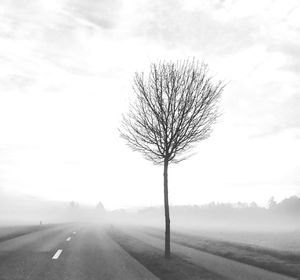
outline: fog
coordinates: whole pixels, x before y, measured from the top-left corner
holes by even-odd
[[[276,201],[271,197],[266,208],[259,206],[254,202],[249,204],[240,202],[234,203],[218,203],[214,202],[203,205],[190,205],[170,206],[171,224],[173,229],[232,231],[258,231],[262,232],[275,231],[291,231],[300,230],[300,223],[299,219],[300,211],[300,197],[293,196],[281,201]],[[164,211],[163,207],[152,207],[119,209],[111,211],[106,211],[101,201],[95,205],[88,205],[73,201],[54,201],[42,200],[31,196],[12,194],[2,192],[0,198],[0,225],[27,225],[76,222],[86,222],[143,226],[164,228]]]
[[[295,231],[300,229],[300,223],[299,219],[300,211],[300,197],[293,196],[278,202],[271,197],[267,207],[260,207],[254,202],[249,204],[239,202],[234,204],[228,203],[217,203],[213,202],[209,204],[204,205],[170,206],[171,220],[171,224],[174,229],[202,230],[233,231],[251,231],[270,232]],[[164,228],[164,211],[163,207],[149,207],[137,210],[118,210],[110,213],[110,218],[112,222],[125,224],[151,226]]]
[[[104,209],[101,202],[94,206],[87,205],[72,201],[67,201],[63,202],[43,200],[31,196],[1,193],[0,198],[0,226],[19,225],[29,225],[48,224],[59,223],[82,222],[104,222]]]
[[[183,205],[170,207],[171,221],[171,236],[179,234],[198,236],[205,240],[222,240],[226,242],[242,243],[279,250],[299,251],[300,216],[300,197],[293,196],[281,201],[276,201],[271,197],[267,207],[262,207],[254,203],[218,203],[214,202],[203,205]],[[76,223],[82,225],[94,224],[101,225],[101,228],[137,229],[150,233],[159,234],[163,236],[165,228],[164,207],[153,207],[118,209],[112,211],[106,210],[101,201],[94,205],[88,205],[74,201],[54,201],[44,200],[29,196],[4,193],[2,192],[0,198],[0,237],[17,232],[28,232],[40,229],[46,229],[48,225]]]
[[[271,197],[267,207],[258,206],[255,202],[249,204],[240,202],[234,203],[218,203],[214,202],[202,205],[186,205],[176,206],[174,205],[170,207],[171,223],[173,229],[229,231],[247,231],[270,232],[295,231],[300,230],[300,197],[293,196],[281,201],[276,201]],[[106,210],[101,202],[95,205],[89,205],[74,201],[54,201],[44,200],[25,195],[6,193],[2,191],[0,197],[0,225],[27,225],[76,222],[92,223],[123,224],[153,227],[164,228],[164,211],[163,206],[157,207],[151,207],[119,209],[111,211]]]

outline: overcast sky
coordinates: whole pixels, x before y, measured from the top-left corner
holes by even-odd
[[[194,156],[180,165],[170,165],[170,204],[199,204],[215,201],[225,202],[252,201],[265,205],[271,196],[279,200],[292,195],[300,195],[300,5],[298,0],[260,0],[256,1],[218,0],[141,0],[1,0],[0,5],[0,192],[21,193],[52,200],[72,200],[95,204],[100,200],[108,209],[148,205],[161,205],[163,201],[162,167],[153,165],[142,158],[140,154],[132,152],[119,137],[118,130],[122,112],[127,112],[129,101],[133,96],[132,85],[134,71],[147,71],[151,62],[170,59],[175,60],[194,57],[207,62],[213,75],[229,83],[224,92],[220,105],[222,115],[210,138],[198,144]]]

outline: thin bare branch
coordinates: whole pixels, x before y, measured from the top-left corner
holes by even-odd
[[[218,117],[217,108],[218,101],[224,88],[223,82],[214,83],[208,73],[208,66],[196,60],[191,61],[188,60],[180,62],[162,62],[157,64],[153,63],[150,68],[150,72],[147,79],[143,73],[136,73],[134,79],[134,90],[136,94],[136,102],[132,104],[128,114],[123,116],[122,128],[120,130],[120,135],[134,151],[139,151],[149,160],[157,164],[162,164],[166,158],[170,162],[177,163],[189,157],[186,153],[195,146],[194,144],[209,137],[213,125]]]

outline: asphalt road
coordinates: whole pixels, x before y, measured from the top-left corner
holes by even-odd
[[[158,279],[153,275],[147,269],[130,256],[117,244],[109,237],[101,227],[82,227],[78,225],[64,225],[49,228],[44,230],[23,235],[6,241],[0,242],[0,280],[15,280],[19,279],[26,280],[32,279],[41,280],[64,280],[107,279],[111,280],[116,279],[120,280],[125,279],[133,280],[138,279]]]

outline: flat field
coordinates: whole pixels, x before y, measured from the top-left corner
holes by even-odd
[[[54,225],[17,225],[15,226],[1,226],[0,229],[0,242],[7,240],[33,232],[43,230],[52,226]]]
[[[200,236],[225,241],[244,244],[247,245],[251,245],[259,247],[263,247],[280,251],[287,251],[296,253],[300,253],[300,230],[286,231],[280,231],[276,232],[272,231],[230,231],[206,230],[198,231],[190,231],[189,233],[194,236]],[[183,230],[177,230],[177,232],[186,232]]]
[[[139,261],[157,276],[162,279],[275,279],[300,279],[300,265],[299,236],[292,232],[280,233],[228,232],[224,233],[218,232],[199,231],[185,232],[182,230],[173,231],[171,236],[173,252],[173,257],[172,261],[166,262],[163,258],[163,251],[164,233],[162,229],[141,227],[132,227],[128,228],[124,227],[114,227],[109,232],[115,240]]]

